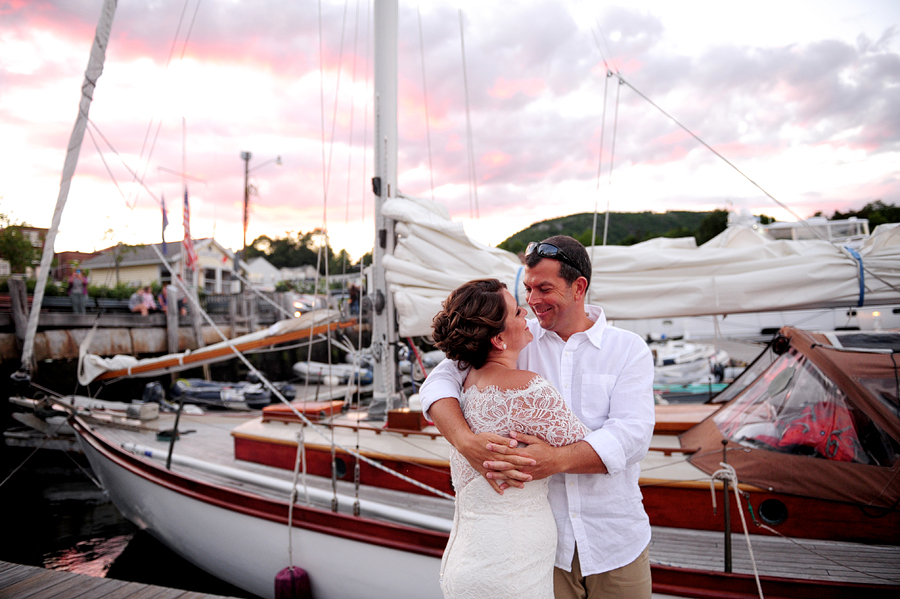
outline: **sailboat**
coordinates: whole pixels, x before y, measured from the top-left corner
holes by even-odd
[[[197,432],[166,442],[144,427],[121,427],[75,415],[71,422],[92,468],[122,514],[183,557],[216,576],[261,597],[274,597],[277,574],[289,568],[308,572],[314,597],[328,599],[374,597],[439,597],[440,560],[454,514],[451,494],[425,479],[425,472],[437,473],[447,442],[418,419],[397,388],[397,366],[389,357],[401,337],[424,334],[432,311],[450,288],[481,274],[501,277],[521,300],[521,264],[511,255],[472,241],[433,204],[398,194],[396,179],[396,74],[397,2],[380,0],[375,3],[376,67],[376,239],[373,295],[377,296],[373,340],[375,363],[373,407],[391,417],[386,428],[368,423],[358,414],[324,427],[342,402],[307,402],[261,416],[259,424],[280,431],[280,436],[249,430],[248,421],[230,414],[181,415],[181,423]],[[895,596],[900,587],[896,578],[897,534],[878,544],[842,541],[837,556],[860,555],[863,563],[852,567],[812,559],[785,570],[785,552],[799,553],[793,542],[775,535],[751,541],[773,559],[759,562],[761,586],[772,596]],[[718,569],[718,532],[682,526],[656,530],[652,555],[656,591],[685,596],[756,597],[755,577],[739,564],[731,574]],[[896,519],[893,482],[879,496],[878,515],[887,516],[888,534]],[[270,457],[275,450],[294,459],[291,470],[249,459],[254,450]],[[178,368],[178,360],[120,366],[128,374]],[[416,489],[365,480],[362,464]],[[899,433],[886,410],[878,408],[880,429],[896,442]],[[671,507],[693,513],[692,523],[709,520],[690,502]],[[443,248],[450,256],[413,253],[415,245]],[[689,554],[707,561],[685,563],[676,548],[690,542]],[[162,414],[156,427],[178,429],[177,416]],[[885,470],[878,480],[896,480],[897,460]],[[857,572],[870,564],[883,564],[879,574]],[[690,448],[678,445],[667,452],[681,456]],[[721,305],[730,308],[729,297],[723,288]],[[673,295],[678,287],[673,279],[666,286]],[[897,401],[885,385],[886,402]],[[853,404],[870,411],[875,402]],[[230,353],[236,349],[232,341],[222,341]],[[798,265],[808,259],[802,256],[787,261]],[[265,442],[263,449],[242,442]],[[827,340],[816,340],[808,345],[823,346]],[[374,450],[363,446],[377,439]],[[850,376],[835,374],[838,383]],[[781,378],[779,393],[788,388]],[[602,295],[591,300],[608,303]],[[732,453],[744,451],[739,442]],[[326,472],[319,469],[323,455]]]

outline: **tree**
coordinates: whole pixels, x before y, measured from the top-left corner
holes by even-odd
[[[111,249],[111,253],[114,263],[116,279],[116,285],[120,285],[120,265],[128,253],[137,253],[137,248],[140,246],[132,246],[119,241]],[[114,230],[110,228],[104,234],[103,239],[111,241],[114,240],[115,235]]]
[[[262,256],[277,268],[289,268],[307,265],[318,266],[320,274],[325,274],[326,262],[329,274],[336,274],[344,272],[345,266],[349,267],[350,263],[349,256],[343,249],[336,253],[327,241],[327,236],[323,230],[318,228],[305,233],[301,232],[295,233],[288,231],[281,237],[272,238],[266,235],[259,236],[251,242],[247,249],[247,259]],[[320,250],[323,254],[323,259],[319,258]]]
[[[26,269],[40,259],[38,248],[34,247],[29,239],[25,237],[21,229],[24,226],[30,226],[25,223],[15,223],[9,215],[0,212],[0,258],[6,259],[10,263],[11,273],[24,273]]]
[[[900,207],[893,204],[888,205],[879,199],[868,204],[858,211],[850,211],[843,213],[836,211],[831,219],[846,219],[852,217],[869,219],[870,230],[881,224],[900,222]]]
[[[699,225],[696,237],[697,244],[701,245],[705,243],[721,233],[727,228],[728,218],[728,212],[725,210],[715,210],[702,219]]]

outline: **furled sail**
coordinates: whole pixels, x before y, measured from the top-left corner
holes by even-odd
[[[79,349],[78,380],[80,384],[86,386],[95,380],[105,380],[123,377],[154,377],[169,373],[179,372],[206,364],[221,362],[236,357],[232,347],[242,352],[266,346],[314,337],[339,328],[345,328],[358,324],[355,320],[340,322],[340,312],[333,310],[317,310],[308,312],[297,318],[282,320],[265,329],[198,349],[151,358],[140,359],[129,355],[117,355],[110,358],[104,358],[88,352],[92,339],[93,331],[86,336]]]
[[[45,239],[41,262],[38,271],[31,312],[28,321],[22,355],[21,370],[26,372],[30,370],[33,354],[33,348],[45,286],[54,254],[54,243],[68,195],[72,177],[76,168],[85,130],[87,125],[90,106],[97,81],[103,70],[106,49],[118,0],[105,0],[99,18],[88,64],[86,68],[78,114],[68,144],[58,197],[51,224]]]
[[[776,241],[746,226],[733,226],[700,247],[690,238],[673,239],[659,238],[631,246],[597,246],[588,249],[593,263],[589,302],[603,307],[609,319],[656,318],[900,303],[900,225],[880,225],[857,251],[819,240]],[[384,212],[397,222],[397,251],[383,262],[398,312],[401,336],[429,335],[431,322],[449,292],[463,282],[476,278],[495,277],[506,283],[521,305],[525,303],[522,263],[514,254],[485,246],[467,237],[461,224],[450,221],[445,208],[427,200],[403,197],[385,203]]]

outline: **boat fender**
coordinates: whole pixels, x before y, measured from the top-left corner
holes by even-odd
[[[302,568],[292,566],[283,569],[276,575],[275,584],[275,599],[312,599],[311,587],[308,573]]]

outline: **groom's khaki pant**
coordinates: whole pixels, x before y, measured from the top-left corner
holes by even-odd
[[[554,589],[555,599],[650,599],[652,590],[649,560],[649,546],[631,563],[611,571],[583,577],[581,571],[577,548],[574,555],[570,573],[558,568],[554,568]]]

